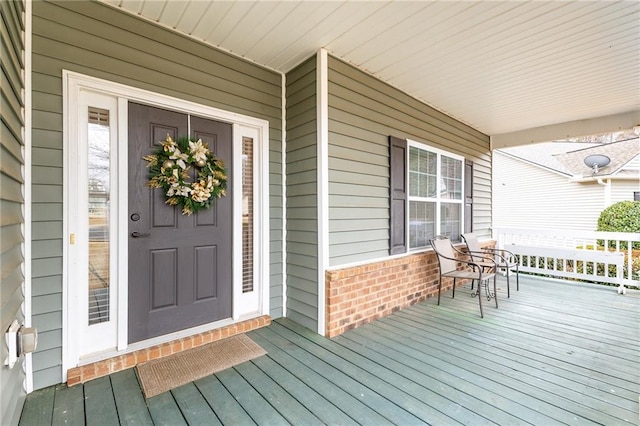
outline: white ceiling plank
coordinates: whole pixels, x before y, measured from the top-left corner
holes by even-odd
[[[270,68],[286,72],[324,46],[331,54],[364,70],[436,108],[488,134],[496,134],[640,109],[640,1],[531,1],[527,2],[491,1],[437,1],[399,2],[383,0],[371,1],[300,1],[101,0],[124,10],[142,16]]]
[[[219,46],[224,46],[223,42],[229,34],[233,32],[235,28],[241,26],[239,23],[256,4],[253,2],[235,2],[232,8],[228,9],[223,19],[217,21],[217,23],[205,40]]]
[[[583,25],[573,21],[570,29],[564,29],[559,32],[556,28],[551,32],[545,32],[541,29],[537,34],[521,41],[514,46],[512,41],[509,46],[504,46],[497,42],[486,41],[485,46],[496,46],[490,51],[480,45],[475,49],[470,49],[469,54],[473,55],[468,59],[481,66],[502,65],[503,61],[511,68],[525,60],[528,67],[538,64],[545,64],[544,56],[565,55],[584,51],[588,40],[598,43],[610,33],[621,34],[626,27],[633,31],[638,28],[632,17],[622,17],[616,21],[617,25],[611,27],[608,22],[595,20]],[[450,64],[453,69],[460,64],[460,55],[456,58],[440,58],[442,63]],[[515,35],[507,39],[512,40],[519,36]],[[625,25],[625,19],[630,24]]]
[[[416,13],[395,30],[394,36],[382,36],[376,35],[372,40],[372,45],[380,47],[370,53],[366,59],[361,60],[358,64],[374,73],[378,73],[390,65],[389,55],[396,55],[405,59],[414,57],[421,52],[430,50],[425,46],[431,45],[430,40],[437,30],[426,22],[422,13]],[[428,9],[423,11],[435,22],[443,26],[446,21],[455,16],[459,16],[464,9],[473,7],[473,3],[435,2],[428,4]],[[432,54],[433,50],[428,51]]]
[[[210,7],[203,13],[203,15],[191,32],[191,35],[195,38],[199,39],[216,46],[220,45],[212,40],[211,35],[218,26],[221,21],[223,21],[229,12],[233,7],[234,3],[230,1],[223,2],[209,2]]]
[[[384,6],[381,2],[375,2],[367,3],[367,7],[363,7],[361,2],[344,2],[330,14],[326,15],[323,20],[319,22],[298,38],[295,43],[291,45],[287,51],[289,56],[280,61],[279,69],[290,69],[304,59],[321,48],[325,48],[332,53],[332,43],[336,40],[341,38],[346,31],[361,22]]]
[[[143,0],[138,12],[142,16],[155,22],[158,22],[165,7],[168,0]],[[129,9],[129,7],[123,5],[123,8]],[[134,11],[133,6],[130,10]]]
[[[167,1],[158,20],[168,27],[175,29],[177,24],[181,18],[187,11],[190,5],[190,2],[184,1]]]
[[[185,9],[182,15],[175,25],[175,29],[186,34],[191,35],[208,11],[213,5],[215,3],[198,0],[194,0],[188,3],[190,4]]]
[[[252,49],[260,63],[264,63],[268,66],[281,70],[280,63],[288,60],[290,56],[289,52],[295,53],[297,50],[296,46],[305,42],[305,48],[312,52],[317,50],[317,42],[314,42],[312,38],[309,38],[309,34],[314,34],[314,28],[322,22],[325,16],[330,15],[337,9],[341,7],[341,2],[304,2],[288,15],[286,21],[269,32],[269,41],[274,41],[269,50],[273,54],[268,54],[266,51],[260,52],[256,49]]]
[[[407,20],[412,17],[427,9],[428,4],[421,2],[412,2],[410,3],[392,3],[384,7],[380,8],[357,24],[348,29],[340,38],[331,44],[331,48],[339,50],[343,56],[351,58],[356,63],[360,63],[363,57],[366,57],[366,51],[371,51],[370,46],[375,44],[374,40],[377,36],[396,38],[402,31]],[[375,36],[372,37],[372,33],[368,28],[375,28]]]
[[[237,26],[234,32],[230,33],[223,42],[229,49],[242,55],[250,55],[252,50],[255,46],[264,42],[262,49],[269,51],[274,44],[269,42],[271,38],[270,34],[272,29],[279,26],[301,3],[291,1],[274,4],[263,2],[257,3],[251,11],[250,15],[245,17]]]

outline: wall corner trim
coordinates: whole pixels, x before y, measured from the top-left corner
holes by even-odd
[[[320,49],[317,54],[316,79],[317,123],[317,170],[318,248],[318,333],[324,336],[326,330],[325,323],[326,319],[325,270],[328,266],[329,253],[329,216],[328,175],[329,171],[328,164],[329,137],[328,124],[328,52],[324,49]]]

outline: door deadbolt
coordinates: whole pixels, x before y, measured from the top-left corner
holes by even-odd
[[[139,221],[140,219],[140,215],[137,213],[133,213],[130,217],[132,221]]]

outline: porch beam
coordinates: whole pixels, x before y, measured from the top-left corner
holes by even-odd
[[[636,110],[623,113],[587,119],[554,124],[506,133],[493,135],[490,137],[491,141],[491,149],[499,149],[535,143],[551,141],[617,131],[620,130],[631,129],[635,126],[640,125],[640,110]]]

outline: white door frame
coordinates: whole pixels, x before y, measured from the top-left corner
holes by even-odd
[[[269,129],[268,121],[207,106],[188,101],[72,72],[63,70],[63,147],[64,151],[63,212],[63,234],[65,240],[63,246],[63,381],[66,381],[67,370],[85,364],[229,324],[244,319],[269,313],[269,263],[266,255],[269,251],[269,187],[268,183]],[[127,182],[128,170],[127,163],[128,127],[127,110],[129,100],[157,107],[233,124],[233,166],[232,187],[234,216],[233,227],[233,297],[232,318],[132,344],[127,344],[128,262],[128,193]],[[117,290],[116,314],[117,336],[112,349],[91,356],[81,357],[77,320],[80,316],[78,310],[85,305],[78,302],[77,286],[69,282],[74,276],[74,261],[77,257],[71,239],[71,234],[78,234],[76,211],[70,211],[70,199],[69,182],[78,175],[77,163],[69,154],[76,152],[71,143],[78,140],[79,126],[79,102],[83,91],[113,97],[117,103],[117,132],[118,144],[117,157],[118,180],[113,182],[118,206],[114,225],[117,244],[115,253],[111,253],[117,263],[117,275],[112,281]],[[254,141],[254,224],[254,292],[242,293],[242,223],[236,219],[242,210],[242,141],[246,136]]]

